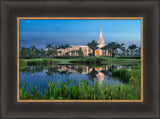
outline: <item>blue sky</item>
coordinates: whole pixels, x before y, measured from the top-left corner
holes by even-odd
[[[46,43],[47,44],[58,45],[63,45],[67,44],[74,45],[87,45],[87,43],[93,41],[91,40],[95,40],[98,41],[99,37],[100,29],[101,24],[102,26],[103,39],[105,40],[105,44],[106,44],[113,41],[116,42],[121,43],[125,43],[125,46],[128,47],[128,45],[135,44],[140,47],[141,39],[141,24],[140,20],[29,20],[25,19],[27,20],[20,20],[20,47],[24,47],[35,46],[38,48],[45,48]]]

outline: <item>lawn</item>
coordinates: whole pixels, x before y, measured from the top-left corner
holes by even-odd
[[[56,64],[72,64],[72,63],[76,64],[91,65],[109,65],[113,64],[120,65],[137,65],[141,63],[141,60],[139,59],[120,59],[116,58],[100,57],[87,57],[85,58],[78,58],[72,59],[74,58],[69,59],[65,59],[49,58],[43,58],[27,59],[20,59],[20,67],[23,67],[29,65],[41,65]],[[51,63],[48,63],[49,62]]]

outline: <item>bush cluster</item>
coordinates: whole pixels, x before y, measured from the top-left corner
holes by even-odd
[[[19,60],[20,67],[27,66],[27,62],[22,59]]]
[[[55,56],[52,58],[61,59],[72,59],[85,58],[82,56]]]
[[[133,78],[132,77],[132,72],[125,68],[121,68],[123,69],[115,70],[113,71],[112,75],[113,77],[117,77],[123,82],[129,82],[129,79]]]
[[[42,59],[44,60],[37,60],[33,61],[35,60],[31,61],[27,61],[27,65],[30,66],[44,65],[49,65],[58,63],[58,61],[48,60]]]
[[[83,64],[88,65],[92,64],[92,65],[96,64],[97,65],[101,65],[102,63],[100,62],[104,61],[108,61],[109,59],[106,57],[88,57],[84,59],[81,58],[75,61],[69,61],[72,63]]]

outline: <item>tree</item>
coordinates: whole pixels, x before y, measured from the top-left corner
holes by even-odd
[[[119,44],[119,50],[120,48],[123,54],[124,57],[125,55],[125,49],[124,45],[126,44],[122,43],[123,44]]]
[[[135,50],[137,56],[138,54],[140,57],[141,53],[141,47],[137,47],[139,48]]]
[[[46,52],[42,49],[44,48],[41,48],[41,56],[44,57],[45,53]]]
[[[81,48],[81,46],[78,51],[77,49],[77,52],[79,56],[83,56],[83,52]]]
[[[56,56],[58,54],[57,50],[57,46],[54,46],[54,47],[50,44],[46,44],[46,48],[48,49],[47,54],[47,56],[54,56],[52,55]]]
[[[107,45],[106,45],[100,49],[105,50],[105,57],[106,55]]]
[[[57,53],[57,49],[53,48],[51,50],[53,55],[56,56],[57,56],[58,52]]]
[[[112,51],[111,48],[108,48],[108,52],[109,56],[112,56],[111,53],[112,55]]]
[[[95,56],[95,50],[98,49],[97,45],[98,45],[94,39],[92,42],[87,44],[89,48],[93,50],[93,56]]]
[[[67,49],[67,53],[68,51],[69,46],[70,48],[69,44],[65,44],[67,45],[64,45],[64,49]]]
[[[24,58],[25,57],[30,58],[39,57],[43,57],[45,53],[46,52],[42,49],[44,48],[38,49],[34,46],[30,46],[29,48],[22,47],[20,51],[20,58]]]
[[[64,45],[64,49],[66,49],[66,48],[70,47],[69,44],[65,44],[67,45]]]
[[[53,56],[57,56],[58,52],[57,51],[57,46],[52,47],[54,46],[52,46],[50,50],[51,51]]]
[[[41,56],[41,50],[37,49],[35,51],[35,55],[36,57]]]
[[[36,51],[36,47],[35,46],[31,46],[29,47],[30,51],[30,57],[35,57],[36,56],[36,52],[34,51]]]
[[[67,45],[61,45],[56,48],[60,49],[65,49],[71,46],[68,45],[70,44],[65,44]]]
[[[115,42],[111,42],[107,44],[108,46],[111,50],[112,54],[112,59],[114,57],[116,53],[116,49],[119,48],[119,44]]]
[[[48,49],[48,50],[52,48],[52,45],[50,44],[46,44],[46,47],[44,47]]]
[[[110,49],[109,45],[106,45],[100,49],[105,50],[105,57],[106,55],[106,50],[110,51],[109,50],[109,47]]]
[[[69,52],[68,52],[64,55],[69,56]]]
[[[62,52],[63,51],[58,51],[58,54],[59,52],[61,56]]]
[[[126,49],[127,55],[128,57],[129,54],[129,49],[128,48]]]
[[[20,58],[24,58],[25,57],[30,56],[30,49],[28,48],[22,47],[20,51]]]
[[[77,51],[73,50],[71,52],[71,56],[74,56],[76,52]]]
[[[131,51],[131,55],[133,55],[134,50],[138,47],[134,44],[131,45],[127,48]]]
[[[65,44],[67,45],[61,45],[56,48],[61,49],[67,49],[67,53],[68,52],[68,49],[66,48],[70,47],[69,44]],[[69,55],[69,52],[68,54],[66,53],[65,55]]]

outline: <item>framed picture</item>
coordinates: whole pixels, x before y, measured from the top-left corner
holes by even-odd
[[[18,69],[17,72],[18,76],[17,81],[17,101],[20,102],[68,102],[143,102],[143,29],[143,17],[68,17],[47,17],[49,18],[42,17],[40,18],[32,17],[17,18],[17,31],[18,35],[17,42],[17,65]],[[97,28],[98,24],[100,28],[98,28],[100,33],[99,38],[97,41],[91,39],[96,37]],[[55,34],[49,37],[45,34],[49,33]],[[128,40],[131,35],[133,36],[133,40]],[[117,35],[114,38],[112,34]],[[104,27],[102,31],[102,23]],[[109,39],[106,34],[111,37]],[[123,39],[123,42],[118,40]]]
[[[21,1],[2,1],[1,14],[2,21],[1,58],[2,65],[1,76],[1,108],[2,118],[96,118],[141,118],[159,118],[159,87],[158,83],[159,79],[159,37],[158,7],[159,1],[99,1]]]

